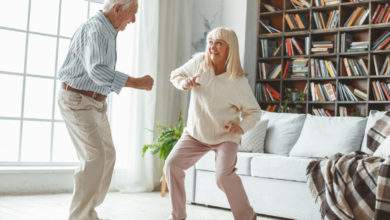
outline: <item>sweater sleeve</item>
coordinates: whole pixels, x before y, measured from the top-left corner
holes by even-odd
[[[170,75],[170,80],[171,82],[177,89],[184,90],[183,87],[185,82],[187,78],[194,76],[197,73],[198,67],[200,63],[203,58],[203,54],[199,55],[196,55],[180,67],[172,71]]]
[[[245,76],[242,80],[240,97],[241,99],[241,116],[240,127],[243,129],[244,133],[245,133],[256,125],[256,123],[260,120],[261,114],[260,107],[258,103],[250,86],[246,77]]]

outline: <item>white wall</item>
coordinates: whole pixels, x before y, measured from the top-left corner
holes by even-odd
[[[258,0],[217,0],[213,1],[205,0],[198,0],[194,2],[193,27],[192,42],[194,51],[204,51],[204,43],[201,49],[193,46],[199,45],[201,41],[204,40],[204,34],[210,30],[206,28],[205,22],[210,25],[210,29],[220,26],[225,26],[233,29],[237,33],[239,41],[240,51],[240,58],[244,68],[248,74],[248,78],[254,88],[256,64],[257,22],[257,10]]]

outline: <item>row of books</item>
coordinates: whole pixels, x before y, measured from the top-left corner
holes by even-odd
[[[322,116],[329,117],[334,115],[334,111],[332,110],[321,108],[314,108],[312,109],[313,115],[320,116]]]
[[[315,23],[317,29],[332,29],[337,27],[340,16],[340,14],[338,10],[334,10],[328,13],[322,12],[313,12],[313,16]]]
[[[369,74],[368,69],[366,63],[363,59],[364,58],[355,58],[357,59],[351,58],[342,58],[343,63],[345,70],[345,71],[347,74],[347,76],[366,76]]]
[[[390,22],[390,4],[388,3],[384,4],[378,4],[374,11],[374,13],[372,17],[372,23],[375,24],[382,23],[386,23]]]
[[[367,41],[356,41],[354,40],[352,35],[346,33],[342,33],[340,36],[341,46],[341,52],[360,52],[367,51],[369,47],[369,42]]]
[[[270,33],[280,33],[282,32],[269,24],[264,23],[262,20],[259,20],[260,24]],[[264,21],[266,21],[265,19]]]
[[[373,60],[375,75],[390,75],[390,56],[388,55],[384,58],[384,62],[382,63],[380,63],[380,59],[383,59],[383,55],[375,55],[373,56]]]
[[[272,12],[279,11],[282,10],[270,4],[263,3],[263,6],[267,11]]]
[[[386,31],[379,37],[376,40],[373,44],[372,47],[372,49],[377,51],[378,50],[385,50],[390,49],[390,31]]]
[[[355,102],[361,100],[368,100],[368,94],[359,89],[350,87],[348,85],[340,83],[338,87],[338,96],[340,101],[353,101]]]
[[[286,14],[285,17],[285,19],[290,30],[302,30],[306,28],[307,26],[307,20],[305,16],[301,14]]]
[[[293,78],[306,78],[308,74],[309,70],[308,63],[308,59],[306,58],[295,58],[297,59],[293,59],[292,64],[292,73],[290,77]]]
[[[317,59],[312,59],[310,60],[311,72],[311,77],[314,78],[332,78],[336,77],[337,73],[336,69],[332,61],[331,60]]]
[[[313,0],[314,5],[317,6],[326,6],[335,5],[340,3],[340,0]]]
[[[322,102],[329,101],[335,101],[336,99],[335,86],[331,83],[320,84],[311,82],[310,85],[310,92],[312,101],[318,101]]]
[[[347,52],[358,52],[367,51],[369,47],[369,42],[367,41],[353,41],[355,42],[351,42],[348,49],[347,48]]]
[[[293,7],[297,9],[308,8],[310,7],[310,1],[302,0],[290,0],[291,3]]]
[[[390,101],[390,83],[388,83],[377,81],[372,81],[372,88],[374,99],[377,101]]]
[[[255,91],[256,89],[256,94],[255,94],[257,99],[263,102],[278,101],[280,101],[281,97],[279,91],[278,91],[271,86],[271,85],[267,83],[261,84],[263,83],[257,83],[256,86]]]
[[[305,41],[304,43],[305,47],[303,48],[302,42],[293,37],[291,38],[286,38],[285,42],[286,50],[287,55],[290,56],[301,55],[305,55],[303,54],[309,55],[309,43],[310,45],[309,37],[305,37]]]
[[[261,62],[259,63],[260,79],[274,79],[278,78],[282,71],[282,66],[281,64],[273,65],[267,63]]]
[[[349,108],[345,106],[339,106],[339,116],[344,117],[354,115],[356,115],[356,113],[361,116],[363,116],[366,114],[363,112],[357,112],[358,110],[354,108],[356,107]],[[335,111],[331,109],[321,108],[312,108],[312,115],[326,117],[330,117],[335,115]],[[265,107],[265,111],[272,112],[280,111],[279,110],[279,106],[277,105],[268,105]]]
[[[265,39],[260,39],[262,55],[264,57],[279,56],[280,54],[282,44],[281,42],[277,40]]]
[[[346,21],[344,24],[345,27],[358,26],[363,25],[366,20],[369,14],[369,9],[361,6],[362,7],[358,7],[355,9],[354,10],[350,16]]]
[[[331,41],[313,41],[312,44],[311,52],[315,54],[322,53],[329,53],[333,52],[334,46],[333,42]]]

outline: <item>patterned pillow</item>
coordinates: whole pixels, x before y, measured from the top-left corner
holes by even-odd
[[[268,120],[261,120],[256,124],[254,128],[246,132],[242,137],[241,143],[238,150],[241,152],[251,152],[260,153],[264,152],[264,144],[266,133],[268,122]]]
[[[386,138],[386,137],[390,136],[390,111],[387,111],[380,119],[375,122],[374,126],[370,128],[367,134],[367,147],[371,152],[372,153],[376,151],[380,145]]]
[[[386,138],[378,147],[374,153],[373,156],[381,157],[386,159],[387,158],[390,156],[390,136]]]

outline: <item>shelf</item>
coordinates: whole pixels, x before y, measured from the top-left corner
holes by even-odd
[[[315,101],[309,101],[309,104],[318,105],[325,105],[334,104],[337,102],[335,101],[327,101],[323,102]]]
[[[390,104],[390,101],[375,101],[371,100],[367,102],[370,104]]]
[[[390,79],[390,76],[388,75],[370,75],[370,79]]]
[[[312,29],[311,33],[314,34],[334,34],[338,32],[338,29],[336,28],[334,29]]]
[[[303,8],[301,9],[290,9],[286,10],[286,13],[289,14],[294,14],[308,12],[310,11],[310,8]]]
[[[323,6],[313,6],[310,8],[314,11],[318,11],[331,10],[338,10],[339,6],[339,4],[334,4],[336,5]],[[314,3],[312,4],[314,5]]]
[[[288,79],[284,79],[284,81],[307,81],[307,78],[286,78]]]
[[[358,105],[367,104],[367,101],[356,101],[358,102],[350,101],[337,101],[338,104],[347,105]]]
[[[259,82],[277,82],[281,81],[281,79],[259,79]]]
[[[357,56],[368,55],[369,53],[369,51],[364,51],[360,52],[347,52],[339,53],[340,56]]]
[[[309,81],[329,81],[336,80],[336,78],[309,78]]]
[[[310,33],[306,30],[298,30],[296,31],[289,31],[284,33],[286,37],[302,36],[310,35],[308,34]]]
[[[283,14],[283,10],[279,10],[281,11],[270,12],[266,11],[268,12],[260,12],[260,17],[265,17],[275,15],[279,15]]]
[[[282,37],[282,33],[269,33],[267,34],[262,34],[257,37],[261,38],[277,38]]]
[[[273,102],[259,101],[259,104],[264,104],[273,105],[277,105],[281,103],[278,101]]]
[[[347,71],[343,59],[345,58],[358,59],[363,58],[369,74],[375,74],[374,59],[375,55],[378,59],[378,66],[382,67],[386,56],[390,56],[390,49],[386,50],[373,51],[372,47],[375,41],[384,33],[390,31],[390,23],[371,24],[371,20],[374,12],[378,4],[382,4],[389,3],[389,0],[369,0],[361,2],[347,2],[344,0],[339,4],[326,6],[315,6],[312,0],[310,8],[294,9],[289,0],[261,0],[283,9],[276,12],[260,12],[258,18],[269,21],[284,31],[281,33],[273,33],[269,34],[265,32],[257,38],[272,38],[278,41],[282,40],[282,49],[277,57],[261,57],[261,50],[257,50],[257,60],[270,63],[282,63],[282,73],[283,75],[286,62],[297,58],[316,59],[323,59],[332,61],[338,76],[334,77],[311,77],[312,64],[309,60],[307,77],[301,78],[274,79],[256,80],[257,83],[269,83],[280,93],[282,101],[274,102],[264,102],[267,104],[281,105],[285,104],[294,106],[299,105],[303,105],[298,111],[302,113],[312,112],[312,108],[318,108],[331,109],[335,110],[335,115],[339,115],[337,106],[344,106],[350,110],[355,109],[362,115],[366,115],[371,110],[381,110],[390,109],[390,101],[361,100],[357,101],[311,101],[311,83],[324,85],[328,83],[333,85],[335,95],[339,99],[338,94],[341,84],[346,84],[351,89],[357,88],[367,93],[368,97],[374,99],[374,93],[373,86],[371,82],[376,81],[390,83],[390,75],[347,76]],[[309,37],[308,45],[312,48],[313,42],[320,41],[331,41],[334,45],[334,49],[329,49],[330,53],[313,53],[309,48],[309,55],[301,55],[287,56],[285,40],[291,37],[295,37],[303,48],[304,53],[306,44],[305,37]],[[315,23],[313,16],[313,12],[322,12],[327,15],[333,10],[338,11],[340,15],[339,21],[336,27],[332,29],[317,29]],[[350,52],[341,52],[341,35],[344,34],[353,42],[368,41],[369,47],[366,51]],[[358,26],[344,27],[344,24],[355,9],[362,6],[369,10],[369,14],[363,25]],[[305,17],[306,21],[306,29],[298,29],[290,30],[288,23],[284,16],[287,14],[299,14]],[[300,91],[307,89],[309,99],[302,102],[283,101],[286,97],[286,88],[296,89]],[[349,63],[351,69],[361,68],[353,63]],[[261,49],[261,43],[259,40],[256,45]],[[318,92],[316,87],[313,93]],[[297,68],[300,68],[299,63],[297,63]],[[298,52],[294,46],[294,52]],[[289,75],[293,71],[289,69]]]
[[[301,101],[296,102],[298,101],[282,101],[282,103],[285,103],[291,105],[296,105],[294,104],[299,105],[307,104],[306,103],[306,101],[303,102]]]
[[[372,54],[376,55],[379,54],[377,55],[384,54],[390,54],[390,50],[378,50],[376,51],[371,51]]]
[[[341,80],[358,80],[367,79],[370,77],[366,76],[339,76],[338,79]]]
[[[330,54],[322,53],[318,53],[320,54],[312,54],[309,56],[314,58],[325,57],[335,57],[338,55],[334,53]]]
[[[370,26],[371,25],[360,25],[362,26],[357,26],[345,27],[343,26],[339,28],[339,31],[342,32],[347,32],[362,31],[368,31]]]

